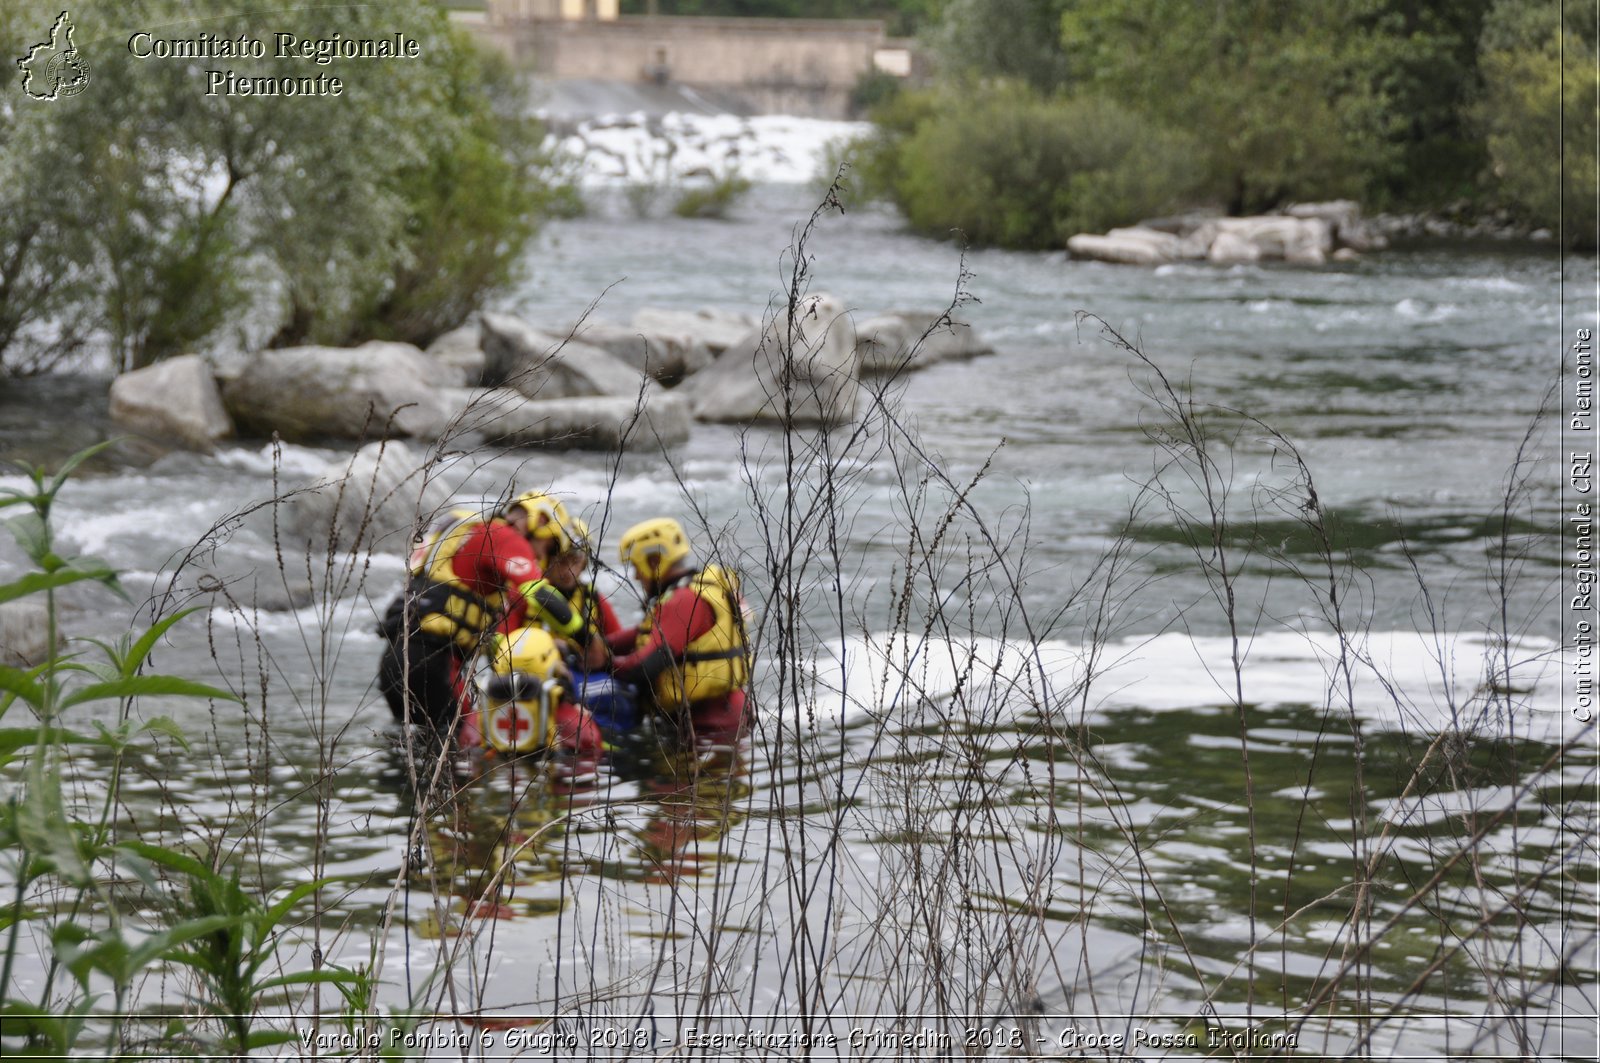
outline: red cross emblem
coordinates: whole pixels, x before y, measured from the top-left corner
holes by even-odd
[[[519,703],[510,702],[493,711],[489,732],[492,746],[502,751],[524,752],[534,747],[538,738],[534,733],[534,720],[531,712]]]

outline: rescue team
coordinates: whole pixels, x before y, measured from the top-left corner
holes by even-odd
[[[454,509],[425,533],[410,557],[406,587],[389,605],[379,627],[386,644],[379,665],[379,686],[395,717],[430,735],[510,753],[562,748],[586,756],[600,753],[606,730],[632,727],[634,696],[647,714],[685,734],[725,740],[743,735],[749,723],[745,690],[750,668],[743,599],[734,574],[718,565],[695,566],[690,542],[678,521],[660,517],[633,526],[622,535],[619,555],[644,594],[644,615],[637,627],[623,628],[612,605],[593,586],[590,529],[558,500],[544,493],[521,494],[496,514]]]

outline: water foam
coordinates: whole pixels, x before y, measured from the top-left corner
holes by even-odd
[[[855,637],[823,647],[810,662],[818,719],[846,724],[872,719],[912,722],[925,712],[1005,717],[1029,710],[1077,718],[1086,707],[1090,717],[1120,710],[1173,711],[1232,706],[1235,695],[1231,639],[1174,633],[1108,642],[1092,657],[1086,646],[1061,640],[925,639],[894,633]],[[1513,725],[1520,736],[1558,741],[1564,721],[1556,646],[1548,640],[1527,637],[1511,644],[1508,655],[1487,635],[1372,632],[1352,638],[1345,649],[1350,675],[1348,692],[1340,663],[1341,644],[1334,634],[1285,631],[1258,635],[1241,643],[1243,698],[1252,706],[1306,705],[1389,729],[1434,733],[1449,728],[1500,732]],[[1092,668],[1094,677],[1084,690],[1084,677]],[[952,708],[959,688],[962,705]]]
[[[1459,308],[1450,304],[1431,304],[1425,301],[1408,297],[1395,304],[1394,309],[1399,316],[1427,323],[1436,323],[1451,319],[1459,314]]]
[[[578,162],[584,183],[597,185],[667,179],[677,180],[700,171],[721,174],[733,172],[753,181],[769,183],[798,183],[816,179],[841,143],[871,132],[870,123],[823,120],[781,115],[741,116],[671,113],[654,120],[641,113],[586,119],[565,136],[550,138],[548,145]]]
[[[348,456],[335,451],[318,449],[288,444],[269,444],[257,450],[235,447],[221,449],[213,457],[218,464],[244,472],[270,476],[276,467],[281,477],[308,477],[325,475],[336,462],[348,462]]]

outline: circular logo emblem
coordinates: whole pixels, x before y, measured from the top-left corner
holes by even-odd
[[[46,83],[53,86],[55,95],[62,97],[72,97],[82,92],[89,82],[90,75],[88,63],[76,49],[58,54],[51,59],[46,70]]]

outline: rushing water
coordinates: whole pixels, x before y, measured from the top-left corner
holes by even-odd
[[[1558,661],[1559,479],[1552,433],[1535,434],[1508,514],[1507,477],[1558,365],[1562,326],[1594,325],[1589,262],[1536,251],[1401,250],[1326,269],[1097,266],[1042,254],[971,251],[905,234],[887,212],[825,215],[807,243],[812,285],[862,314],[951,304],[998,352],[973,362],[933,366],[888,391],[907,436],[840,451],[832,507],[839,558],[811,563],[798,598],[774,593],[755,506],[807,495],[817,466],[784,467],[775,434],[701,425],[668,470],[662,457],[530,453],[478,456],[462,495],[552,483],[609,535],[643,517],[697,510],[748,559],[750,592],[767,619],[756,731],[747,743],[694,748],[649,735],[623,739],[600,766],[459,760],[444,774],[455,798],[422,795],[373,689],[374,618],[401,570],[398,548],[334,565],[351,583],[329,594],[325,558],[290,552],[281,575],[269,510],[226,519],[346,460],[339,450],[240,444],[210,456],[122,457],[69,485],[56,512],[66,541],[125,570],[130,589],[190,593],[202,571],[237,579],[158,653],[160,669],[233,683],[246,707],[147,704],[178,719],[192,745],[143,754],[124,784],[126,828],[153,837],[233,848],[270,884],[341,874],[305,944],[349,964],[382,960],[382,1006],[489,1015],[498,1049],[574,1056],[567,1034],[604,1053],[761,1048],[786,1057],[802,1033],[821,1055],[917,1057],[948,1034],[951,1054],[1203,1054],[1253,1023],[1307,1054],[1593,1056],[1595,745],[1561,710]],[[768,309],[787,287],[794,239],[816,198],[798,186],[762,186],[724,223],[634,219],[615,201],[545,232],[510,308],[554,328],[589,312],[624,322],[637,307]],[[1079,312],[1114,326],[1200,401],[1259,418],[1300,448],[1327,521],[1348,642],[1330,633],[1326,569],[1283,444],[1236,414],[1210,413],[1230,520],[1218,551],[1184,468],[1164,468],[1151,376]],[[16,387],[0,406],[6,451],[49,459],[101,434],[104,384],[49,380]],[[121,606],[74,593],[66,624],[76,634],[115,634],[128,624]],[[1227,558],[1244,656],[1237,678],[1217,560]],[[945,542],[930,544],[952,492],[977,479]],[[86,794],[109,769],[91,757],[76,762]],[[605,577],[625,615],[636,608],[620,581]],[[1494,577],[1504,556],[1516,558],[1502,595]],[[688,1028],[748,1041],[695,1043]],[[217,541],[192,554],[197,537],[222,521]],[[521,1027],[517,1016],[555,1014],[561,1022]],[[1292,1024],[1337,981],[1304,1029]]]

